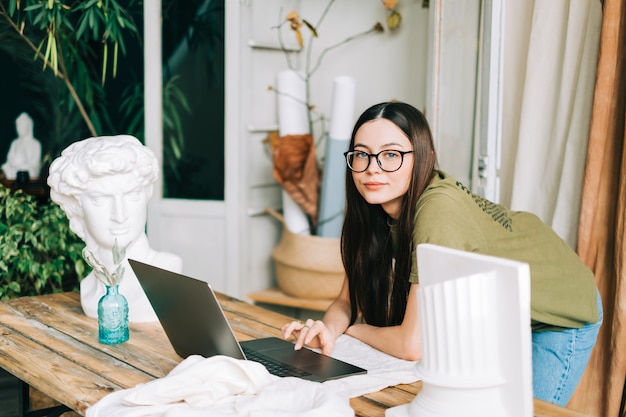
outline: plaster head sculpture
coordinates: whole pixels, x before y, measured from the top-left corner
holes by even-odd
[[[16,129],[18,137],[12,141],[7,156],[7,161],[2,165],[2,169],[7,179],[15,180],[19,171],[27,171],[30,178],[38,178],[41,170],[41,143],[33,136],[33,119],[26,113],[21,113],[16,119]]]
[[[182,271],[182,259],[174,254],[154,251],[150,246],[145,231],[147,216],[147,205],[153,191],[153,185],[157,178],[159,167],[154,153],[131,135],[94,137],[76,142],[67,147],[51,165],[47,182],[51,188],[50,197],[63,209],[69,220],[71,230],[85,242],[86,246],[107,269],[113,271],[112,249],[116,242],[119,248],[126,247],[125,270],[119,290],[129,301],[129,322],[157,321],[157,317],[126,259],[131,258],[176,272]],[[86,315],[97,318],[97,305],[100,298],[105,292],[105,287],[92,272],[80,282],[81,304]]]

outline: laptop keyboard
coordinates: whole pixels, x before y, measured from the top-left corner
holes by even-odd
[[[290,365],[278,362],[274,359],[268,357],[259,352],[253,351],[244,347],[242,347],[247,359],[260,363],[265,366],[268,371],[272,374],[281,377],[298,377],[302,378],[311,375],[311,373],[294,367]]]

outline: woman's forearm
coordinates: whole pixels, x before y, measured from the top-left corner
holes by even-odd
[[[362,341],[383,352],[396,357],[407,360],[421,360],[422,354],[418,307],[418,284],[412,284],[409,292],[404,319],[400,325],[384,327],[379,327],[366,324],[356,324],[349,327],[345,333]]]
[[[398,358],[411,361],[420,360],[422,355],[420,337],[414,332],[406,331],[401,325],[384,327],[378,327],[366,324],[357,324],[350,326],[344,333],[356,338],[378,350]]]
[[[322,320],[327,328],[336,338],[345,332],[349,325],[351,313],[349,301],[346,302],[344,298],[340,296],[331,304],[325,313]]]

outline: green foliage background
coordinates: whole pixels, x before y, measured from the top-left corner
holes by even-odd
[[[142,53],[143,45],[142,33],[137,23],[143,20],[143,2],[139,0],[89,0],[77,2],[72,0],[0,0],[0,50],[13,57],[23,71],[33,72],[23,88],[36,91],[38,99],[29,102],[27,111],[35,120],[36,127],[43,122],[49,125],[43,131],[35,132],[44,149],[44,165],[48,164],[58,156],[63,149],[73,142],[91,136],[112,135],[122,133],[134,135],[144,143],[143,106],[143,67],[135,68],[138,61],[136,55]],[[163,107],[164,111],[164,166],[175,175],[180,176],[178,167],[184,150],[182,115],[190,111],[186,98],[177,85],[177,76],[164,81]],[[166,0],[165,4],[174,4],[175,0]]]
[[[69,229],[69,222],[63,210],[51,200],[40,202],[34,197],[19,190],[14,191],[0,184],[0,258],[0,300],[23,296],[37,295],[64,291],[77,290],[79,281],[85,274],[87,266],[81,255],[85,243]]]

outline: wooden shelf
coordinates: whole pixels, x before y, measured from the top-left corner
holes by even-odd
[[[41,202],[47,202],[49,199],[50,189],[46,182],[45,178],[43,179],[31,179],[28,183],[16,184],[15,180],[10,180],[0,175],[0,184],[7,188],[12,190],[21,189],[25,194],[29,194],[37,198]]]
[[[256,302],[304,309],[318,311],[326,311],[326,310],[334,300],[332,299],[307,299],[289,296],[281,291],[277,288],[272,288],[249,294],[246,296]]]

